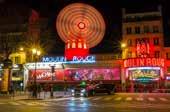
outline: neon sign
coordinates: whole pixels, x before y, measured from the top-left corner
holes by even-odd
[[[149,55],[150,51],[148,50],[150,50],[149,41],[147,38],[140,38],[142,39],[137,39],[136,42],[137,42],[136,49],[138,58],[139,57],[147,57]]]
[[[46,78],[50,78],[48,77],[52,78],[50,77],[55,76],[55,73],[47,72],[43,72],[39,74],[37,74],[37,78],[38,80]]]
[[[143,82],[145,82],[155,80],[159,80],[160,76],[160,67],[137,67],[135,68],[129,68],[128,71],[129,79],[132,80]]]
[[[73,56],[72,60],[68,61],[67,61],[66,57],[60,56],[58,57],[44,57],[42,58],[42,62],[52,62],[67,63],[94,63],[95,61],[95,56],[88,56],[84,57],[80,56]]]
[[[67,61],[65,57],[61,56],[57,56],[59,57],[42,57],[42,62],[66,62]]]
[[[170,76],[166,76],[166,80],[170,80]]]
[[[164,59],[160,58],[135,58],[131,59],[128,59],[124,60],[124,67],[138,67],[149,66],[153,66],[164,67]]]

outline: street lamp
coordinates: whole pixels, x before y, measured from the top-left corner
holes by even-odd
[[[63,63],[61,64],[64,74],[64,78],[63,76],[64,80],[64,95],[66,95],[66,81],[67,81],[64,70],[65,70],[65,67]]]
[[[121,88],[123,92],[126,91],[126,82],[125,82],[125,76],[122,75],[126,73],[124,73],[124,69],[123,69],[123,72],[121,73],[120,78],[121,79]],[[123,42],[121,43],[122,59],[125,59],[126,58],[126,52],[125,49],[127,47],[126,43],[123,43]],[[124,68],[124,67],[123,67]],[[123,73],[123,74],[122,73]]]
[[[51,81],[52,85],[51,83],[51,88],[50,95],[52,99],[54,95],[53,94],[53,84],[55,71],[55,66],[51,66],[51,77],[52,83]]]
[[[22,47],[20,47],[19,50],[22,51],[25,49]]]
[[[126,46],[126,44],[125,43],[121,43],[121,48],[125,48]]]
[[[32,48],[32,54],[33,54],[35,61],[34,59],[35,63],[34,76],[34,80],[33,93],[33,97],[37,98],[37,84],[36,77],[37,79],[36,75],[36,71],[37,57],[39,57],[41,55],[41,51],[38,50],[34,48],[33,50]]]

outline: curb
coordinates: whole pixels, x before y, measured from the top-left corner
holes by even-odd
[[[49,100],[49,99],[67,98],[72,96],[57,96],[52,98],[43,99],[43,98],[24,98],[24,99],[16,99],[16,100]],[[15,98],[14,99],[15,99]]]
[[[39,99],[31,98],[29,99],[16,99],[19,100],[29,100],[27,101],[32,100],[45,100],[43,99]]]

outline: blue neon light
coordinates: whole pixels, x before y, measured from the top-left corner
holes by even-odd
[[[91,56],[93,55],[84,57],[78,56],[73,56],[73,59],[70,61],[68,61],[65,57],[61,56],[55,57],[44,57],[42,58],[42,62],[51,62],[66,63],[95,63],[96,62],[95,57],[96,56]]]

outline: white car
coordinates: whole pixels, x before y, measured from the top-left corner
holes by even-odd
[[[71,90],[71,95],[74,96],[79,96],[84,97],[88,96],[88,92],[86,91],[86,87],[81,87],[80,85],[78,86],[77,86],[72,89]]]

